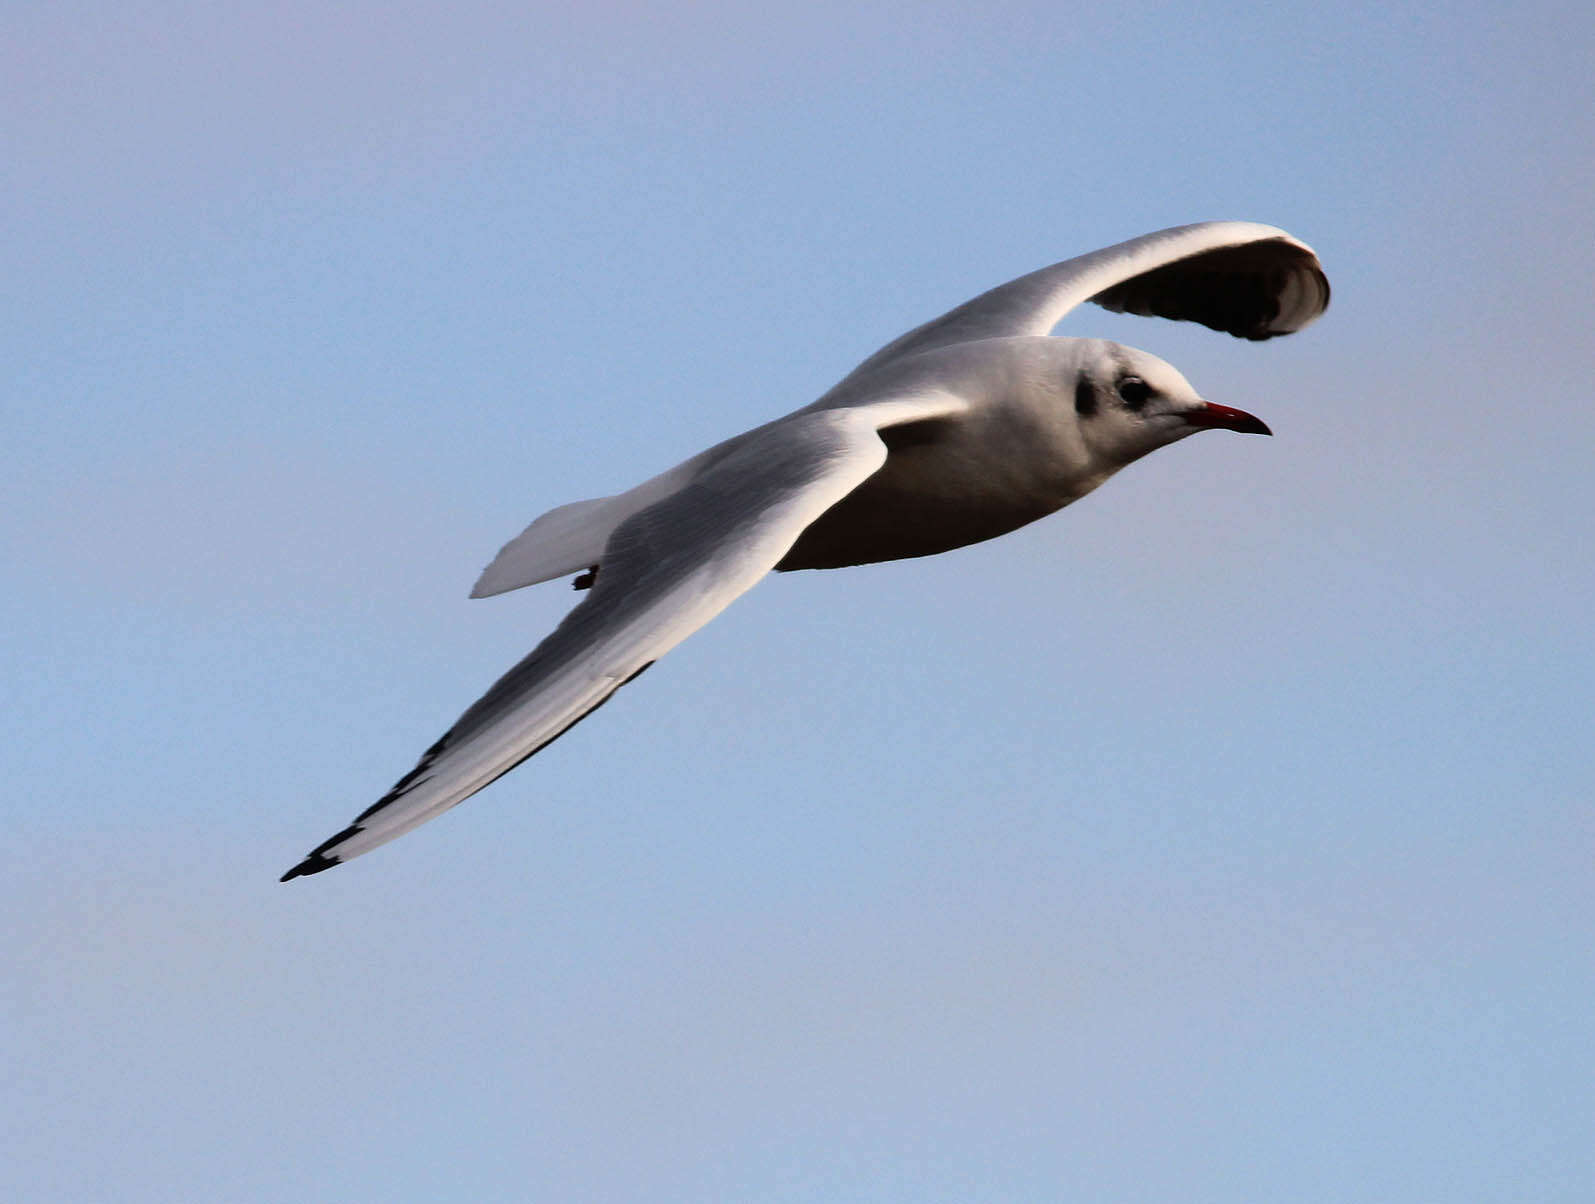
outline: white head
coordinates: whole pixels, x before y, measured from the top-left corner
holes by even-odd
[[[1151,354],[1107,340],[1075,340],[1073,404],[1079,432],[1091,457],[1100,462],[1122,466],[1154,450],[1206,428],[1219,427],[1245,433],[1272,434],[1258,418],[1243,411],[1203,400],[1175,368]]]

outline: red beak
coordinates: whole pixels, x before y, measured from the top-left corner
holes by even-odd
[[[1201,427],[1220,427],[1238,432],[1271,435],[1271,430],[1260,419],[1245,411],[1211,402],[1204,402],[1202,408],[1187,413],[1183,416],[1189,424]]]

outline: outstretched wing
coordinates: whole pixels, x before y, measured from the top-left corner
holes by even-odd
[[[550,743],[757,582],[780,560],[807,526],[882,466],[888,451],[876,432],[891,425],[949,415],[964,407],[959,399],[940,394],[883,401],[854,408],[793,415],[729,444],[677,491],[623,520],[607,540],[595,586],[559,627],[477,701],[385,796],[284,875],[283,881],[318,872],[379,846],[459,803]]]
[[[896,339],[861,364],[852,377],[899,358],[942,346],[993,337],[1046,334],[1075,306],[1090,300],[1112,311],[1193,321],[1238,337],[1259,340],[1297,331],[1325,312],[1331,295],[1327,279],[1312,249],[1279,228],[1250,222],[1217,221],[1194,224],[1152,233],[1044,268],[994,288]]]

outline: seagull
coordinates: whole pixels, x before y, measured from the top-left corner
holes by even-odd
[[[501,550],[476,581],[471,597],[486,597],[572,574],[586,596],[541,643],[479,698],[387,793],[283,875],[282,881],[319,873],[388,842],[467,799],[544,748],[770,572],[830,568],[930,555],[999,536],[1067,506],[1143,455],[1205,429],[1271,434],[1259,417],[1202,398],[1175,368],[1148,353],[1105,340],[1050,336],[1060,318],[1087,300],[1110,311],[1190,321],[1255,342],[1298,331],[1326,311],[1331,291],[1314,250],[1281,229],[1251,222],[1211,221],[1155,232],[1046,267],[992,289],[886,344],[811,405],[723,442],[626,492],[562,505],[539,517]]]

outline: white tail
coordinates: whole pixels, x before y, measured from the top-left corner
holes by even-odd
[[[524,531],[506,544],[482,573],[471,591],[471,598],[491,596],[583,570],[599,561],[605,542],[623,514],[613,514],[624,495],[575,502],[555,508],[533,521]]]
[[[473,598],[491,596],[578,572],[600,563],[606,543],[616,527],[633,514],[676,492],[692,479],[699,467],[721,449],[717,447],[690,459],[624,493],[562,505],[542,515],[502,548],[482,573],[470,593]]]

